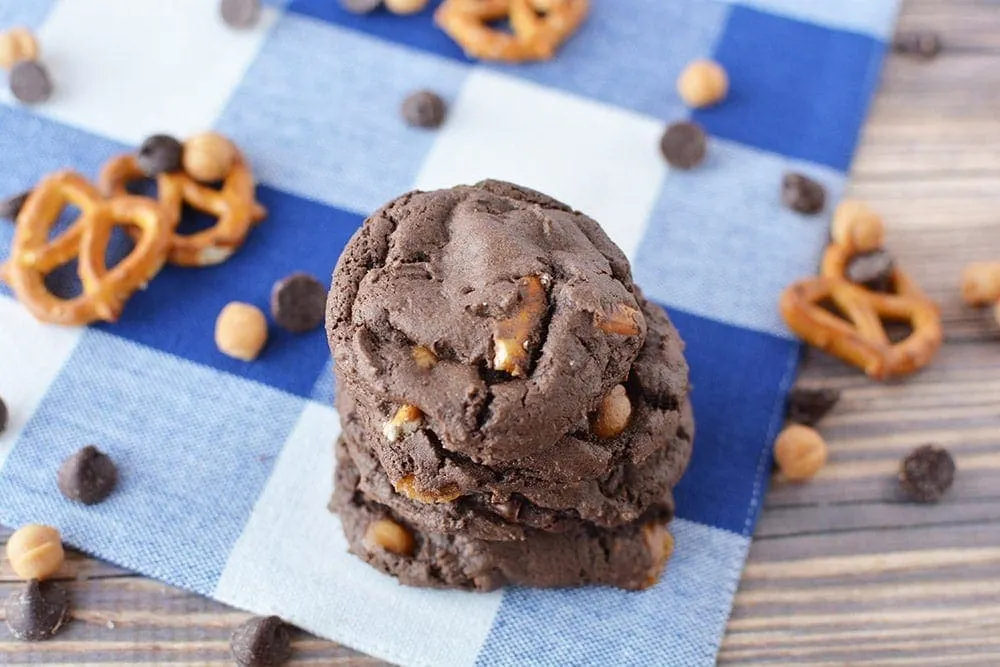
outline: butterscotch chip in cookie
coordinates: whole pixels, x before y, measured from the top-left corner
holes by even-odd
[[[21,578],[26,580],[33,579],[43,580],[50,577],[58,571],[64,562],[64,552],[59,531],[49,526],[33,524],[28,524],[15,531],[8,540],[6,547],[6,554],[13,570]]]
[[[235,146],[226,138],[214,132],[206,132],[189,137],[184,143],[183,158],[183,166],[188,175],[199,181],[209,183],[223,180],[228,175],[236,160],[237,154]]]
[[[406,556],[411,555],[414,549],[414,542],[413,537],[407,529],[394,521],[387,519],[380,519],[371,523],[365,533],[363,540],[366,548],[372,551],[377,550],[383,550],[397,555]]]
[[[419,368],[426,370],[434,367],[438,363],[438,358],[432,350],[425,346],[417,345],[411,350],[411,356]]]
[[[39,53],[38,43],[31,31],[24,27],[14,27],[0,35],[0,67],[9,70],[16,64],[23,61],[33,61],[38,59]]]
[[[601,402],[592,420],[591,426],[595,434],[601,438],[612,438],[624,431],[628,424],[632,411],[632,406],[624,386],[618,384]]]
[[[221,312],[216,322],[215,339],[218,349],[228,356],[245,361],[252,361],[258,357],[268,338],[268,329],[266,317],[260,309],[250,304],[234,302],[227,305]]]
[[[423,414],[420,409],[412,405],[403,405],[397,410],[392,419],[383,426],[383,433],[386,439],[391,442],[395,442],[415,432],[423,424]]]
[[[727,96],[729,85],[728,76],[724,68],[717,62],[706,59],[700,59],[692,62],[683,70],[677,82],[677,89],[680,96],[687,105],[694,108],[701,108],[713,105],[723,100]]]

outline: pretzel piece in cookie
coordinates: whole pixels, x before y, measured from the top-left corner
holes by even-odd
[[[202,184],[184,172],[166,172],[157,176],[158,200],[173,231],[170,244],[169,260],[172,264],[189,267],[209,266],[224,262],[243,244],[251,229],[266,216],[266,211],[256,200],[254,180],[248,164],[238,151],[233,165],[219,190]],[[145,177],[133,155],[121,155],[108,162],[100,173],[100,188],[110,196],[125,194],[129,183]],[[185,203],[195,209],[209,214],[217,219],[215,226],[189,235],[177,234],[176,229],[180,222]]]
[[[77,173],[65,171],[48,176],[35,188],[18,215],[9,261],[0,268],[0,277],[9,284],[17,297],[36,318],[45,322],[70,326],[87,324],[99,320],[113,322],[118,319],[128,298],[152,279],[165,263],[169,246],[170,228],[159,206],[149,199],[128,195],[104,199],[93,185]],[[83,292],[75,298],[63,299],[53,294],[45,284],[45,276],[74,258],[78,258],[78,272]],[[132,251],[113,268],[106,267],[106,252],[115,226],[124,226],[132,232],[136,242]],[[49,235],[65,205],[75,205],[82,213],[67,230],[50,241]]]
[[[446,0],[435,13],[435,21],[463,50],[469,57],[512,63],[552,58],[560,45],[574,33],[586,17],[589,7],[589,0]],[[509,20],[511,32],[495,29],[490,24],[505,19]]]
[[[863,369],[872,378],[881,380],[914,372],[928,363],[940,347],[943,337],[939,311],[936,306],[902,270],[896,267],[893,272],[894,294],[876,292],[850,282],[846,276],[847,265],[858,251],[852,244],[832,243],[827,249],[822,260],[820,276],[796,282],[786,289],[780,298],[780,311],[788,327],[806,342]],[[884,325],[886,321],[907,322],[913,331],[899,342],[891,342]],[[844,317],[839,317],[823,306],[831,302]]]
[[[493,343],[494,351],[493,368],[510,374],[515,377],[527,376],[531,362],[530,348],[537,335],[548,308],[548,297],[542,278],[538,276],[525,276],[518,281],[518,297],[517,310],[511,316],[496,323]]]

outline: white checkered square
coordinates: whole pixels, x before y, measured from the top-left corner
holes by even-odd
[[[663,129],[660,122],[620,109],[489,71],[479,70],[470,75],[417,179],[416,188],[432,189],[491,178],[509,180],[547,193],[594,217],[629,257],[633,257],[666,170],[658,151],[658,142]]]
[[[217,2],[202,0],[171,0],[162,2],[122,0],[64,0],[54,5],[37,34],[44,51],[44,60],[52,75],[55,91],[51,100],[34,108],[38,113],[132,145],[155,132],[168,132],[182,137],[211,127],[252,61],[278,12],[273,7],[265,7],[260,23],[253,30],[235,30],[225,25],[219,15]],[[2,100],[11,103],[10,93],[4,89]]]

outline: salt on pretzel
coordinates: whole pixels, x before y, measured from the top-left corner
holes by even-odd
[[[159,206],[149,199],[128,195],[105,199],[91,183],[75,172],[63,171],[49,176],[34,189],[17,217],[10,259],[0,269],[0,277],[10,285],[19,301],[40,321],[64,325],[81,325],[100,320],[113,322],[118,319],[128,298],[137,290],[145,286],[161,269],[166,261],[171,232]],[[51,293],[45,284],[45,275],[78,257],[78,272],[83,292],[75,298],[63,299]],[[106,251],[115,225],[135,230],[136,245],[126,257],[111,269],[106,266]],[[66,231],[49,241],[49,234],[67,203],[76,206],[82,212]]]
[[[942,343],[943,335],[938,308],[900,268],[896,267],[893,274],[895,294],[875,292],[850,282],[846,276],[846,268],[851,258],[859,252],[849,244],[834,242],[824,252],[820,276],[795,282],[785,290],[780,299],[780,311],[788,327],[806,342],[864,370],[871,378],[880,380],[911,373],[925,366],[936,353]],[[883,321],[908,322],[913,331],[903,340],[893,344],[885,329]],[[845,317],[839,317],[822,306],[831,301]]]
[[[575,32],[585,19],[589,8],[589,0],[446,0],[435,12],[435,20],[438,26],[457,42],[469,57],[513,63],[552,58],[559,46]],[[511,32],[495,29],[489,23],[509,19]]]
[[[172,264],[188,267],[201,267],[223,263],[242,245],[252,228],[266,216],[266,209],[256,201],[254,180],[248,164],[238,151],[235,161],[220,190],[201,184],[183,172],[163,173],[157,176],[158,199],[172,231],[169,260]],[[133,155],[127,154],[113,158],[102,169],[99,180],[101,190],[111,197],[126,194],[128,183],[146,178]],[[176,229],[180,222],[185,202],[195,209],[218,218],[214,226],[190,235],[177,234]]]

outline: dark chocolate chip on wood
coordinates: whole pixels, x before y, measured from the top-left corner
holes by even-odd
[[[866,287],[871,290],[883,292],[891,292],[893,288],[894,261],[891,255],[883,250],[877,250],[872,252],[855,255],[847,264],[845,272],[847,278],[852,282]]]
[[[21,102],[27,104],[41,103],[49,99],[52,93],[53,87],[48,71],[43,65],[35,61],[21,61],[14,65],[9,74],[9,84],[12,94]]]
[[[241,29],[246,29],[251,28],[256,25],[259,20],[261,11],[261,4],[260,0],[221,0],[220,9],[220,13],[223,21],[231,27]]]
[[[314,277],[304,273],[297,273],[289,276],[273,285],[271,297],[271,308],[272,316],[277,324],[288,331],[299,333],[310,331],[320,326],[324,321],[327,296],[327,288]]]
[[[136,158],[138,164],[143,173],[149,177],[154,177],[162,173],[176,172],[182,169],[183,144],[175,138],[169,135],[157,134],[146,138],[138,148]]]
[[[59,468],[57,479],[58,487],[63,495],[69,499],[88,505],[99,503],[109,496],[117,483],[118,474],[116,465],[108,456],[92,445],[88,445],[66,459]]]
[[[661,154],[670,166],[680,169],[691,169],[702,163],[707,153],[707,138],[705,132],[697,123],[686,121],[671,124],[666,129],[660,141]]]
[[[276,667],[285,663],[291,655],[291,641],[289,627],[277,616],[251,618],[236,629],[231,637],[230,644],[233,656],[240,667]]]
[[[788,399],[786,417],[791,422],[809,426],[813,426],[821,420],[834,406],[840,398],[840,390],[828,388],[804,388],[796,387],[791,390]]]
[[[825,207],[826,193],[822,184],[804,175],[796,173],[785,173],[782,182],[782,200],[787,207],[801,214],[814,215],[822,211]]]
[[[443,123],[447,112],[446,104],[441,97],[432,91],[422,90],[411,94],[405,98],[401,108],[401,113],[404,120],[410,126],[428,129],[437,128]]]
[[[7,198],[0,201],[0,218],[7,219],[13,221],[17,218],[25,202],[32,192],[26,191]]]
[[[65,588],[59,582],[30,580],[23,586],[13,591],[6,600],[4,607],[7,627],[15,638],[25,641],[44,641],[54,636],[69,617],[69,597]]]
[[[936,33],[929,31],[906,31],[896,35],[893,42],[893,50],[897,53],[930,60],[939,54],[942,47],[940,39]]]
[[[899,482],[902,489],[912,500],[919,502],[937,502],[952,485],[956,470],[955,462],[947,450],[930,444],[917,447],[902,461],[899,476]]]
[[[347,11],[357,14],[366,14],[374,11],[382,6],[384,0],[340,0],[341,6]]]

